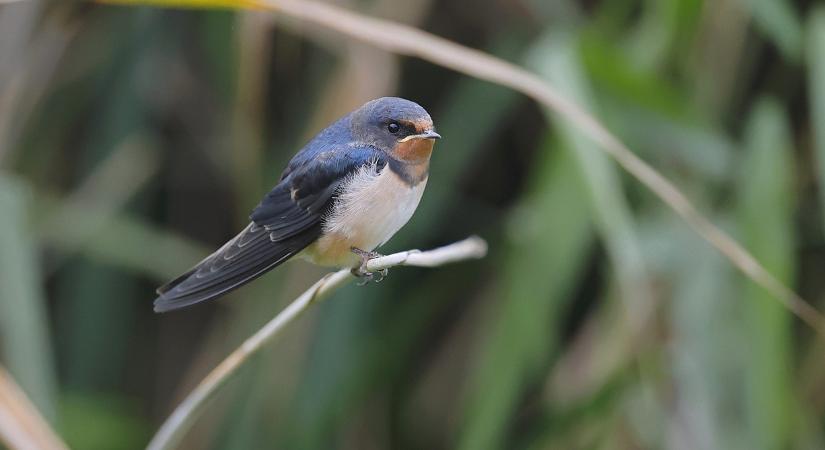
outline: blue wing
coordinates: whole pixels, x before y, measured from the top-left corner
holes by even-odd
[[[251,223],[238,235],[186,273],[158,289],[159,296],[154,303],[156,312],[165,312],[216,298],[253,280],[295,255],[315,241],[321,235],[323,218],[329,212],[341,183],[363,165],[375,162],[382,168],[387,162],[383,153],[370,147],[339,148],[315,146],[311,143],[290,162],[280,181],[264,198],[250,215]]]

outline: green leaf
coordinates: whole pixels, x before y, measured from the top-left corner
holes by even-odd
[[[56,383],[48,325],[48,321],[37,246],[28,220],[32,197],[25,184],[7,176],[0,175],[0,255],[0,336],[2,340],[3,363],[46,418],[52,421],[56,419],[55,402]]]
[[[763,264],[783,283],[791,283],[794,277],[794,220],[795,200],[792,188],[793,167],[792,163],[793,145],[788,122],[779,104],[771,100],[761,100],[755,107],[748,120],[745,132],[747,154],[742,164],[739,189],[738,223],[744,243]],[[749,282],[745,288],[743,303],[749,347],[744,381],[747,395],[746,409],[754,447],[769,449],[788,447],[793,413],[793,384],[791,356],[793,352],[791,329],[792,318],[787,310],[762,289]]]
[[[817,174],[821,184],[825,178],[825,50],[825,8],[819,7],[811,14],[808,24],[808,34],[806,54],[809,67],[808,79],[812,121],[811,127],[813,131],[817,161]],[[819,191],[822,211],[825,215],[825,190],[821,187]]]
[[[635,231],[633,217],[624,194],[618,170],[612,160],[576,127],[566,120],[552,120],[568,149],[573,152],[575,161],[585,183],[588,200],[597,229],[606,245],[626,308],[627,317],[632,320],[641,319],[653,301],[645,286],[646,278],[644,264]],[[576,50],[576,45],[573,36],[553,31],[546,35],[533,49],[528,58],[529,64],[561,90],[589,110],[593,112],[595,103],[586,80],[586,76]],[[548,117],[553,117],[548,109]]]
[[[538,377],[537,369],[557,351],[559,332],[563,319],[562,313],[587,256],[592,237],[592,229],[586,191],[579,177],[576,162],[569,151],[551,152],[551,145],[544,145],[537,171],[531,175],[531,189],[514,213],[509,226],[510,241],[503,262],[502,287],[498,290],[496,310],[489,325],[482,327],[492,333],[484,342],[480,363],[469,382],[471,387],[466,409],[466,417],[457,448],[469,450],[501,448],[510,422],[526,384]]]
[[[110,265],[130,270],[143,275],[148,275],[159,281],[165,281],[187,270],[193,264],[209,254],[208,248],[186,237],[153,225],[135,215],[124,213],[114,214],[107,209],[102,209],[94,205],[75,204],[73,208],[64,208],[59,200],[49,194],[41,194],[35,197],[39,207],[50,220],[58,211],[65,220],[59,234],[47,228],[51,223],[48,219],[38,223],[38,237],[59,250],[71,253],[78,251],[94,260]],[[93,239],[89,239],[87,231],[91,226],[98,230]]]
[[[743,3],[748,7],[758,29],[765,33],[776,45],[785,57],[792,61],[796,61],[800,58],[802,50],[803,33],[802,26],[795,10],[794,4],[787,0],[748,0]]]
[[[673,387],[677,397],[678,410],[669,413],[668,418],[671,422],[670,439],[682,443],[675,448],[740,448],[745,435],[743,420],[739,416],[727,413],[731,403],[738,404],[742,397],[739,391],[742,359],[736,350],[741,344],[741,327],[738,320],[741,303],[735,296],[734,272],[719,255],[706,245],[697,244],[697,240],[685,230],[671,237],[665,244],[669,260],[679,253],[678,264],[667,276],[673,286],[672,300],[670,309],[671,335],[667,346]],[[666,225],[671,232],[679,225],[669,220]],[[680,411],[691,411],[681,415]]]

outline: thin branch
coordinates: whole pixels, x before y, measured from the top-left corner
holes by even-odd
[[[730,262],[755,283],[766,290],[794,314],[820,334],[825,336],[825,318],[810,304],[771,274],[750,252],[701,213],[680,190],[652,167],[637,156],[593,116],[563,95],[538,76],[515,65],[478,50],[463,46],[412,27],[366,16],[333,5],[310,0],[251,0],[243,3],[256,3],[260,8],[274,11],[295,19],[339,32],[394,53],[417,57],[471,76],[519,91],[559,114],[583,131],[620,165],[649,189],[688,223],[691,228],[725,256]]]
[[[354,279],[349,270],[345,269],[325,276],[292,302],[273,319],[248,339],[208,374],[183,401],[161,427],[148,446],[148,450],[162,450],[175,448],[188,429],[203,410],[207,402],[251,356],[260,350],[263,346],[272,341],[292,322],[311,307]],[[397,266],[435,267],[454,262],[485,257],[487,250],[487,243],[479,237],[471,237],[462,241],[443,247],[423,252],[416,250],[410,250],[370,260],[366,268],[371,271],[376,271]]]

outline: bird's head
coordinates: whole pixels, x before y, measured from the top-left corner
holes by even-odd
[[[416,103],[405,99],[394,97],[384,97],[369,101],[351,115],[351,124],[353,135],[358,142],[376,147],[399,160],[415,163],[428,161],[433,148],[434,140],[440,138],[439,134],[435,132],[433,122],[426,110]]]

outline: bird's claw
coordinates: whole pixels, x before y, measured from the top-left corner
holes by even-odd
[[[374,251],[365,251],[352,246],[351,251],[361,258],[361,264],[357,267],[351,268],[351,273],[356,277],[363,279],[356,285],[363,286],[372,281],[376,283],[382,282],[388,274],[388,269],[386,268],[373,272],[368,271],[367,266],[368,261],[372,259],[382,257],[383,255]],[[375,277],[377,273],[379,276]]]
[[[374,277],[372,281],[376,282],[374,283],[379,283],[385,279],[388,274],[388,270],[389,269],[385,268],[375,272],[373,272],[379,275],[378,277]]]
[[[364,273],[360,272],[359,268],[353,268],[351,272],[355,276],[362,280],[357,283],[357,286],[363,286],[367,284],[372,281],[374,277],[373,273],[368,272]]]

